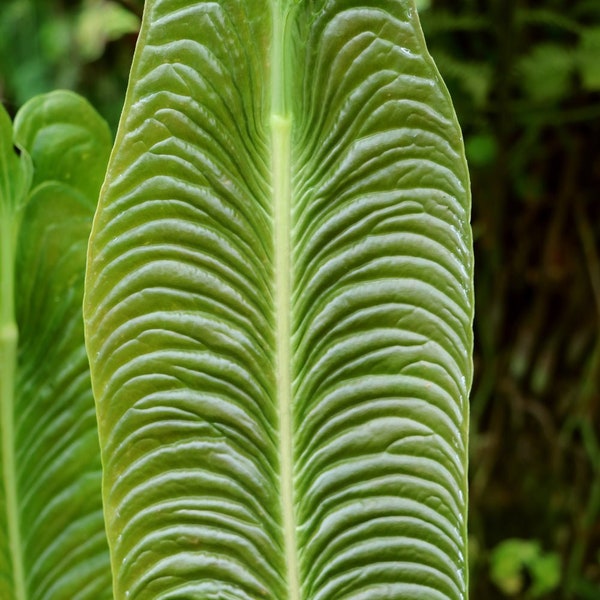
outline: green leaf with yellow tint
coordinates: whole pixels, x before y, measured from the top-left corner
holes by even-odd
[[[103,455],[105,507],[117,598],[322,600],[461,599],[466,598],[466,478],[468,393],[471,379],[472,260],[468,177],[461,135],[446,89],[426,49],[412,0],[147,0],[127,97],[91,238],[84,310]]]

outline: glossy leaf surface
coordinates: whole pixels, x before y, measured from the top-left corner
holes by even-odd
[[[472,264],[467,173],[460,133],[446,89],[427,53],[412,2],[393,0],[244,1],[148,0],[133,67],[130,86],[92,235],[84,312],[105,469],[104,490],[117,598],[206,598],[294,600],[460,599],[466,597],[466,488],[467,398],[471,375]]]
[[[2,491],[0,575],[0,598],[15,599],[103,599],[112,597],[109,559],[102,514],[100,456],[93,399],[83,336],[82,303],[87,241],[111,144],[109,128],[85,100],[69,92],[56,92],[32,99],[17,114],[13,133],[8,117],[2,108],[2,142],[6,147],[2,180],[20,191],[8,205],[6,194],[2,198],[2,294],[3,332],[10,328],[14,334],[11,348],[4,337],[0,368],[2,372]],[[4,244],[6,230],[12,230],[12,244]],[[13,148],[13,143],[20,148],[20,158]]]

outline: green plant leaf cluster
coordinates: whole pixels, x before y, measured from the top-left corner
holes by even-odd
[[[111,136],[106,124],[86,101],[73,93],[60,91],[34,98],[19,111],[13,127],[5,110],[0,106],[0,433],[0,598],[19,600],[38,598],[97,600],[111,597],[111,580],[100,493],[101,470],[95,413],[83,336],[81,309],[87,240],[111,145]]]

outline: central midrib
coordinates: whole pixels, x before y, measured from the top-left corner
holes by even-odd
[[[272,57],[271,139],[274,216],[276,357],[276,387],[280,430],[279,445],[282,513],[286,576],[289,600],[300,600],[296,529],[296,518],[294,504],[293,440],[291,372],[291,271],[291,126],[292,122],[286,102],[286,60],[285,3],[275,3],[273,18]]]

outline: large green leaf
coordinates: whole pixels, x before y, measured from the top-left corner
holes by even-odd
[[[83,335],[82,302],[87,240],[111,144],[109,128],[86,101],[70,92],[57,92],[34,98],[18,112],[13,133],[7,113],[0,107],[3,194],[0,200],[2,308],[1,401],[2,473],[0,503],[0,598],[14,600],[37,599],[92,600],[112,597],[108,549],[104,529],[101,499],[101,467],[95,415]],[[13,149],[13,141],[22,150],[20,159]]]
[[[103,454],[105,506],[117,598],[325,600],[457,599],[466,597],[466,490],[467,398],[471,375],[472,262],[467,171],[459,130],[448,94],[425,48],[413,3],[405,0],[216,0],[148,0],[124,109],[91,238],[84,310]]]

